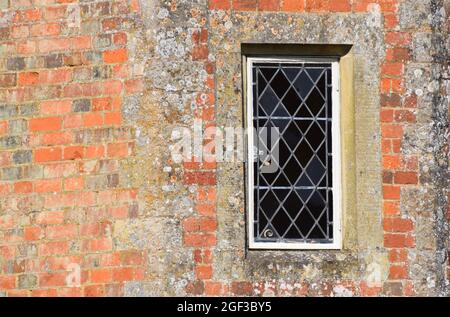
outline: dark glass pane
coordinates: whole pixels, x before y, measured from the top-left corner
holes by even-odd
[[[291,116],[292,116],[296,113],[300,106],[302,102],[295,90],[292,88],[290,88],[285,96],[282,101],[283,104]]]
[[[305,167],[307,164],[311,159],[314,153],[309,145],[306,141],[307,140],[302,140],[300,144],[297,148],[295,152],[295,156],[302,166]]]
[[[313,226],[314,224],[314,220],[312,217],[305,208],[303,208],[295,222],[296,226],[298,227],[302,234],[305,238]]]
[[[279,98],[282,98],[289,88],[289,82],[286,78],[283,73],[279,71],[274,77],[270,84],[270,85],[276,94]]]
[[[289,161],[284,167],[284,172],[289,180],[290,184],[296,184],[296,182],[303,170],[299,164],[293,156]]]
[[[293,68],[295,67],[287,67],[283,69],[284,72],[289,81],[292,82],[294,80],[301,70],[301,68],[299,67]]]
[[[271,223],[278,233],[282,236],[285,234],[291,223],[291,221],[286,213],[282,210],[280,210],[274,217]]]
[[[319,128],[318,123],[315,122],[311,127],[307,133],[306,136],[307,140],[314,150],[318,149],[318,148],[324,140],[325,136],[321,129]]]
[[[267,82],[271,82],[270,81],[273,77],[277,71],[279,69],[276,67],[269,67],[265,66],[267,67],[260,68],[260,71],[262,75],[263,75]],[[275,66],[274,64],[273,66]]]
[[[278,98],[270,87],[268,87],[262,94],[259,98],[259,106],[262,112],[261,112],[260,116],[270,116],[276,107],[278,103],[279,99]]]
[[[323,69],[319,68],[309,68],[305,70],[311,78],[314,83],[317,83],[319,76],[321,76],[323,72]]]
[[[314,88],[306,100],[306,104],[308,108],[314,116],[318,116],[318,115],[324,107],[325,103],[324,99],[317,88]]]
[[[314,86],[313,82],[311,80],[304,70],[297,78],[295,82],[294,81],[294,86],[296,90],[299,94],[302,99],[305,99],[311,90]]]

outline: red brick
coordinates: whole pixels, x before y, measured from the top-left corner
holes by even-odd
[[[42,16],[42,13],[40,9],[34,8],[33,9],[29,9],[21,10],[16,11],[14,15],[13,20],[14,23],[25,22],[30,22],[40,20]]]
[[[38,42],[38,46],[39,52],[43,53],[47,53],[57,51],[69,51],[71,46],[70,39],[68,38],[57,38],[53,39],[43,39]]]
[[[216,188],[214,187],[201,187],[198,189],[197,200],[200,201],[205,201],[214,202],[216,199]]]
[[[306,11],[311,12],[329,11],[329,4],[330,0],[305,0],[305,7]],[[331,1],[335,1],[337,0],[333,0]]]
[[[34,132],[37,131],[44,131],[59,130],[61,129],[62,121],[60,117],[49,117],[45,118],[35,118],[30,120],[29,127],[30,131]]]
[[[111,239],[107,238],[103,238],[99,239],[93,240],[88,241],[87,248],[88,251],[97,252],[103,251],[107,251],[112,249],[112,243]]]
[[[384,107],[400,107],[401,105],[401,98],[399,94],[382,94],[381,97],[381,106]]]
[[[394,118],[396,122],[407,122],[412,123],[416,122],[416,117],[414,113],[414,112],[407,110],[396,110],[395,113]]]
[[[202,45],[198,45],[192,48],[192,60],[196,61],[197,60],[206,60],[208,57],[209,51],[207,45],[203,44]]]
[[[417,184],[418,182],[418,177],[416,172],[396,172],[394,175],[394,183],[399,184]]]
[[[400,199],[400,187],[398,186],[392,186],[384,185],[383,188],[383,195],[384,199],[388,199],[395,200]]]
[[[203,280],[206,279],[211,279],[212,277],[213,271],[211,265],[199,265],[195,267],[195,272],[197,279]]]
[[[120,254],[120,260],[122,264],[123,265],[141,265],[144,263],[144,259],[143,255],[141,251],[137,251],[130,250],[126,251],[122,251]]]
[[[36,52],[36,41],[26,40],[25,41],[21,41],[17,43],[17,53],[22,55],[26,55],[33,54]]]
[[[82,177],[71,177],[73,178],[68,178],[64,180],[64,187],[65,191],[77,191],[83,189],[84,184],[83,179]]]
[[[388,123],[393,121],[394,117],[394,111],[390,109],[383,109],[382,108],[380,118],[382,123],[383,122]]]
[[[392,140],[388,139],[384,139],[380,142],[382,142],[382,152],[383,154],[387,154],[392,152]]]
[[[405,266],[395,265],[391,265],[389,272],[389,279],[394,280],[403,279],[407,279],[409,275],[408,272],[408,268]]]
[[[38,240],[42,238],[42,230],[40,227],[34,226],[29,226],[24,228],[24,237],[26,241],[33,241]]]
[[[257,0],[233,0],[232,4],[234,9],[238,11],[255,11],[257,7]]]
[[[385,14],[384,17],[384,24],[386,29],[391,29],[391,30],[397,27],[398,25],[398,19],[396,14]]]
[[[113,41],[115,45],[123,45],[127,44],[127,34],[122,32],[121,32],[113,35]]]
[[[54,6],[52,7],[45,7],[43,13],[44,19],[48,21],[53,21],[62,19],[67,18],[66,14],[67,8],[67,6]]]
[[[105,150],[104,146],[102,145],[94,145],[90,146],[87,146],[85,152],[85,157],[88,158],[100,158],[104,156]]]
[[[53,242],[49,242],[39,245],[38,252],[39,256],[44,256],[60,254],[65,254],[69,251],[69,247],[68,242],[64,241],[57,241]]]
[[[413,223],[410,219],[394,218],[387,218],[383,220],[383,227],[385,231],[394,232],[408,232],[412,231],[413,227]]]
[[[127,281],[138,280],[142,280],[143,276],[144,273],[142,269],[130,268],[115,268],[113,271],[113,280],[116,282]]]
[[[107,145],[107,156],[111,158],[118,157],[124,157],[128,156],[128,143],[112,143]]]
[[[70,273],[66,272],[54,272],[50,273],[41,273],[39,276],[39,286],[42,287],[51,287],[64,286],[66,285],[66,281],[67,275]]]
[[[112,105],[112,98],[108,97],[104,97],[100,98],[96,98],[92,100],[92,105],[93,111],[102,111],[104,110],[109,111],[113,110]]]
[[[253,287],[251,282],[242,282],[236,281],[231,283],[231,290],[232,294],[242,296],[248,296],[253,294]]]
[[[8,121],[4,120],[5,121],[0,121],[0,136],[5,135],[7,133],[8,129]]]
[[[121,49],[117,49],[109,51],[105,51],[103,54],[103,59],[105,63],[123,63],[127,61],[128,59],[128,53],[127,49],[123,48],[119,48]]]
[[[185,246],[190,247],[203,247],[214,246],[216,243],[216,238],[215,234],[190,233],[188,233],[184,235],[184,242]]]
[[[96,297],[105,296],[105,290],[104,285],[87,285],[89,286],[85,286],[83,290],[83,295],[87,297]]]
[[[388,248],[395,248],[412,247],[415,245],[414,240],[414,238],[408,235],[396,233],[390,233],[384,235],[384,246]]]
[[[49,225],[60,224],[64,222],[64,212],[62,211],[50,211],[46,212],[40,212],[36,217],[36,224],[45,225]]]
[[[116,219],[124,219],[128,217],[128,210],[129,210],[128,206],[124,205],[126,206],[119,206],[109,207],[108,210],[112,217]]]
[[[184,175],[184,183],[187,184],[208,185],[215,185],[216,183],[216,174],[213,172],[185,172]]]
[[[57,161],[62,159],[62,153],[61,148],[39,148],[34,150],[34,161],[37,162]]]
[[[39,180],[34,182],[35,190],[35,192],[41,193],[48,192],[57,192],[61,191],[61,180],[59,179],[48,179],[46,180]]]
[[[392,149],[394,153],[400,153],[401,149],[402,142],[401,139],[396,139],[392,140]]]
[[[125,83],[125,89],[128,95],[129,94],[133,94],[137,93],[142,92],[144,88],[142,79],[133,79],[131,80],[127,80]]]
[[[85,146],[69,146],[64,148],[64,154],[63,156],[64,160],[71,160],[80,159],[84,157]]]
[[[278,11],[280,8],[280,0],[259,0],[258,3],[258,10],[263,11]]]
[[[386,51],[386,60],[389,62],[404,62],[409,60],[410,58],[410,54],[409,49],[405,48],[397,47],[393,47],[395,48],[387,48]]]
[[[222,10],[227,10],[231,8],[231,0],[210,0],[208,1],[209,7],[209,9]]]
[[[403,75],[403,71],[404,67],[403,63],[386,63],[382,65],[381,71],[381,75],[385,77],[400,77]]]
[[[330,0],[328,4],[329,10],[331,12],[349,12],[352,10],[351,1],[349,0]]]
[[[382,137],[389,138],[401,138],[403,135],[403,127],[400,125],[387,124],[383,124],[381,129],[382,131]]]
[[[56,100],[52,101],[42,101],[40,104],[40,108],[41,114],[48,115],[52,114],[55,115],[66,114],[70,112],[71,112],[71,108],[72,102],[69,100]]]
[[[99,113],[86,113],[83,117],[83,122],[84,126],[89,127],[102,125],[104,121],[103,120],[103,114]]]
[[[32,183],[29,181],[23,181],[15,183],[14,184],[14,192],[17,193],[28,193],[32,192]]]
[[[383,167],[383,168],[388,169],[397,169],[400,167],[401,161],[401,160],[399,155],[383,155],[382,159]]]
[[[46,231],[46,235],[47,239],[68,239],[73,238],[77,236],[78,229],[77,225],[73,224],[69,224],[67,225],[63,225],[51,226],[47,227]]]
[[[57,289],[55,288],[52,288],[48,289],[37,289],[31,290],[31,296],[34,297],[57,297]]]
[[[92,270],[90,273],[91,278],[90,279],[92,283],[105,283],[112,282],[113,280],[113,273],[112,269],[111,269],[99,268],[101,269]]]
[[[18,84],[21,86],[31,85],[35,85],[39,83],[39,73],[37,72],[26,72],[22,73],[19,73],[18,76]]]
[[[219,282],[205,281],[204,286],[205,295],[210,296],[216,296],[223,295],[223,287],[222,283]]]
[[[215,216],[216,212],[216,208],[215,205],[209,204],[197,204],[196,207],[197,212],[201,215],[208,217],[210,217]]]
[[[16,285],[16,277],[13,275],[0,275],[0,290],[5,290],[14,289]]]
[[[391,263],[406,262],[408,258],[408,253],[406,249],[391,249],[389,252],[389,260]]]
[[[386,201],[384,202],[383,203],[383,214],[386,216],[400,215],[400,205],[398,201]],[[397,197],[396,195],[395,197]]]
[[[382,291],[382,287],[378,285],[371,285],[366,282],[361,282],[360,284],[360,288],[361,296],[379,296]]]
[[[61,25],[58,23],[48,23],[44,24],[34,24],[30,26],[30,35],[33,36],[56,36],[60,34],[61,30]]]
[[[406,96],[404,100],[404,107],[407,108],[416,108],[417,106],[417,96],[415,95],[409,95],[411,96]]]
[[[118,29],[122,22],[122,19],[120,18],[107,18],[102,21],[102,27],[104,31],[113,30]]]
[[[29,36],[29,27],[25,25],[20,25],[16,26],[13,26],[11,29],[11,38],[17,39],[21,38],[25,38]]]
[[[381,89],[382,93],[386,93],[390,94],[391,93],[401,93],[403,92],[402,79],[388,78],[382,78],[381,81]]]
[[[17,81],[16,74],[12,74],[0,74],[0,87],[11,87],[15,86]]]
[[[410,44],[411,42],[411,34],[403,32],[387,32],[385,35],[385,40],[386,44],[394,46],[406,46]]]
[[[122,122],[122,116],[120,112],[108,112],[104,114],[104,123],[107,125],[120,125]]]
[[[72,143],[73,139],[73,137],[72,133],[68,132],[50,132],[52,133],[47,133],[43,135],[41,140],[40,145],[48,146],[55,145],[61,145],[68,144]]]

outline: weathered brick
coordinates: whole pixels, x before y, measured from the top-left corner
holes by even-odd
[[[16,71],[25,69],[25,59],[22,57],[12,57],[7,59],[7,69],[9,70]]]
[[[37,284],[37,276],[33,274],[26,274],[22,275],[19,275],[18,278],[18,287],[22,289],[27,289],[34,288]]]
[[[19,164],[30,163],[32,159],[32,151],[30,150],[18,150],[13,153],[12,157],[15,164]]]
[[[78,99],[80,100],[75,100],[73,101],[72,110],[74,112],[87,112],[91,110],[91,101],[88,99]]]

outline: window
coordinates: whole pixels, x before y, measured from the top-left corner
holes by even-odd
[[[339,64],[337,59],[317,58],[277,58],[247,57],[247,105],[246,109],[248,132],[247,188],[249,248],[254,249],[339,249],[341,245],[340,175]]]

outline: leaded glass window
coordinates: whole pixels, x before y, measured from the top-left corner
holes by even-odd
[[[249,238],[250,248],[290,248],[294,249],[327,248],[340,248],[340,201],[338,184],[340,180],[339,141],[339,114],[338,61],[329,59],[263,58],[247,58],[247,123],[250,129],[248,141],[249,147],[248,180]],[[273,168],[267,169],[267,164]]]

